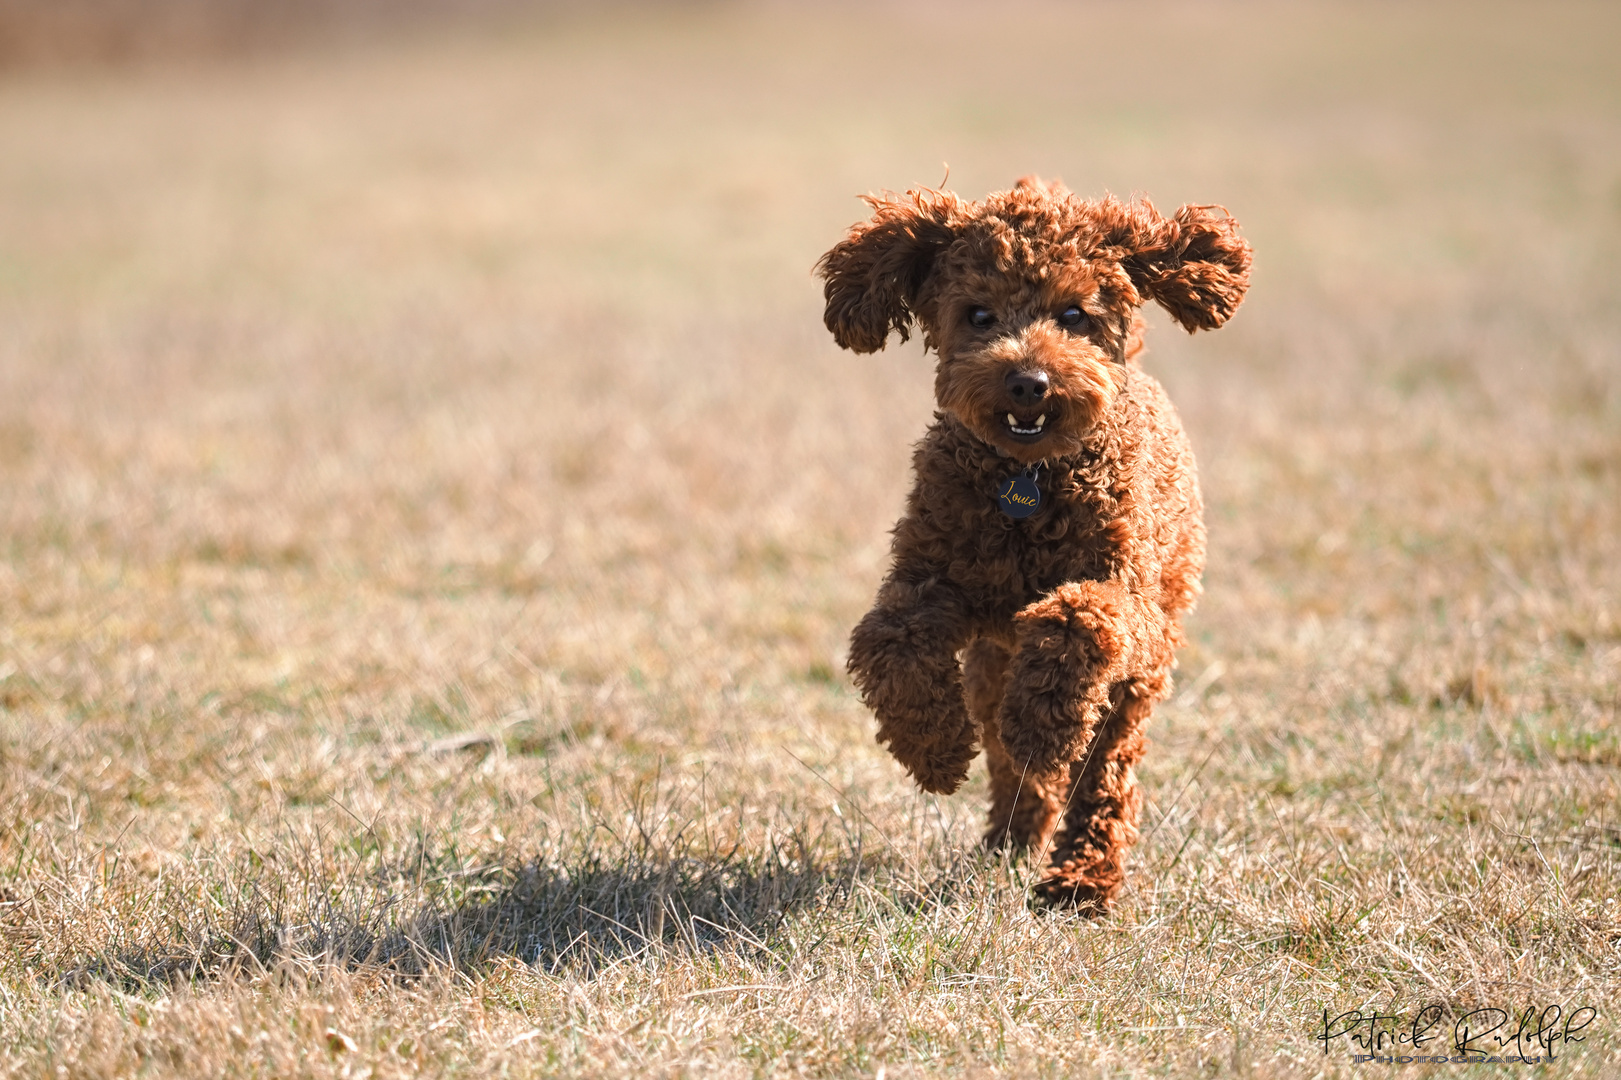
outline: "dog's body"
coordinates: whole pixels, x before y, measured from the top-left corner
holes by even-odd
[[[927,791],[955,791],[981,744],[989,760],[993,804],[987,841],[1053,854],[1039,890],[1050,899],[1105,911],[1122,881],[1124,852],[1135,842],[1141,799],[1132,767],[1144,751],[1143,723],[1168,690],[1183,618],[1197,598],[1204,557],[1204,531],[1192,449],[1161,386],[1138,367],[1144,299],[1157,299],[1188,329],[1219,326],[1235,311],[1247,286],[1250,253],[1226,211],[1190,206],[1165,220],[1147,204],[1080,200],[1059,187],[1026,180],[977,204],[929,190],[868,199],[876,214],[824,257],[828,325],[842,346],[873,352],[916,319],[939,358],[935,394],[942,411],[915,451],[916,482],[894,537],[894,564],[872,609],[853,631],[848,668],[879,722],[878,737]],[[1021,474],[1036,480],[1040,505],[1025,518],[1009,517],[998,501]]]

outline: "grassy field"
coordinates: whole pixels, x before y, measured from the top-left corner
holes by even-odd
[[[0,74],[0,1064],[15,1076],[1053,1076],[1621,1076],[1621,79],[1615,6],[1102,5],[1083,8],[675,8],[226,60]],[[863,212],[856,193],[942,180],[973,197],[1034,171],[1079,189],[1228,205],[1257,250],[1252,293],[1232,326],[1192,339],[1155,317],[1146,365],[1168,385],[1195,439],[1209,508],[1211,561],[1176,696],[1155,717],[1143,839],[1118,913],[1096,922],[1027,907],[1028,868],[979,854],[984,777],[950,800],[919,796],[878,746],[843,673],[844,638],[873,595],[930,403],[931,366],[915,343],[869,358],[839,353],[823,330],[812,262]],[[1324,1010],[1411,1013],[1435,1003],[1452,1019],[1480,1006],[1599,1010],[1552,1067],[1353,1064],[1350,1039],[1319,1043]]]

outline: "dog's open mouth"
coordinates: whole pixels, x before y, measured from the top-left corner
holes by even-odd
[[[1008,432],[1015,440],[1023,442],[1035,442],[1044,436],[1047,431],[1048,416],[1045,412],[1030,420],[1022,420],[1010,411],[1004,419]]]

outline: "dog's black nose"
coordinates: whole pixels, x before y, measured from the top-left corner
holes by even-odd
[[[1034,372],[1013,372],[1006,376],[1005,385],[1015,401],[1020,403],[1037,401],[1044,397],[1049,387],[1049,378],[1045,372],[1036,371]]]

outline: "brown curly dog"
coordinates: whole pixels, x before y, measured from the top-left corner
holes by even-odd
[[[1146,749],[1142,730],[1155,702],[1168,695],[1183,618],[1198,597],[1205,550],[1201,503],[1191,446],[1161,385],[1138,367],[1145,300],[1156,300],[1187,330],[1218,328],[1235,313],[1247,289],[1252,250],[1220,207],[1186,205],[1167,219],[1145,201],[1083,200],[1057,185],[1026,178],[976,204],[931,188],[865,198],[874,213],[820,260],[828,326],[840,346],[859,352],[880,351],[893,330],[904,341],[914,319],[937,357],[935,420],[914,451],[915,483],[893,537],[893,567],[851,638],[848,671],[878,720],[878,737],[926,791],[949,793],[961,786],[980,745],[988,757],[992,803],[986,843],[1052,854],[1037,891],[1045,900],[1103,913],[1122,883],[1124,854],[1136,840],[1141,797],[1133,767]]]

